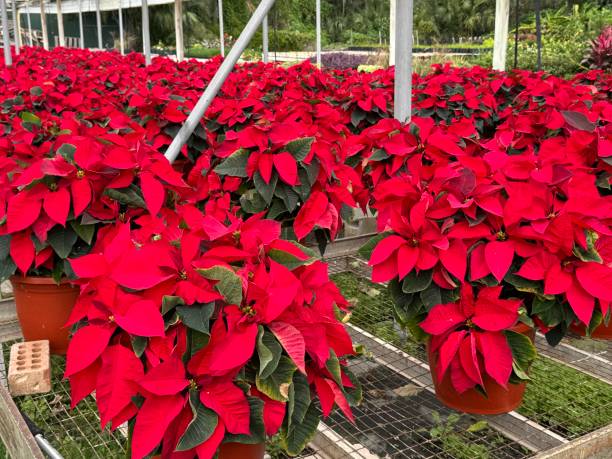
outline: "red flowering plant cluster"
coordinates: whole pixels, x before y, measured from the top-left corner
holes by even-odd
[[[69,322],[79,325],[68,348],[66,374],[71,384],[73,405],[95,390],[102,428],[109,423],[113,429],[128,420],[134,420],[131,439],[132,457],[140,458],[157,451],[164,457],[214,457],[221,442],[259,443],[280,431],[286,451],[297,455],[315,434],[319,413],[312,398],[317,394],[324,415],[328,415],[335,403],[352,420],[350,405],[358,402],[360,395],[357,383],[346,367],[346,358],[354,354],[351,340],[338,316],[347,313],[347,303],[328,276],[326,264],[312,258],[310,251],[299,245],[280,239],[280,224],[257,215],[244,221],[229,213],[223,222],[203,213],[188,203],[172,211],[164,208],[157,216],[144,215],[127,222],[105,227],[90,254],[70,260],[82,291]]]

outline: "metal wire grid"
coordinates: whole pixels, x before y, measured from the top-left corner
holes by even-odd
[[[336,412],[326,422],[324,427],[343,439],[344,456],[336,454],[336,457],[449,458],[480,457],[503,458],[525,458],[567,442],[612,422],[612,364],[609,344],[583,340],[564,343],[555,348],[548,346],[542,336],[538,336],[536,343],[541,355],[532,370],[533,381],[527,385],[526,402],[517,412],[495,416],[460,415],[441,405],[435,397],[425,349],[396,327],[393,321],[392,305],[388,296],[379,295],[382,289],[368,282],[370,271],[364,260],[352,256],[327,259],[331,274],[349,273],[355,277],[357,288],[364,294],[375,298],[378,306],[363,308],[357,299],[349,326],[354,342],[363,344],[370,353],[368,357],[351,361],[350,368],[359,376],[364,388],[364,404],[355,409],[357,421],[353,426]],[[556,407],[547,400],[552,392],[564,394]]]

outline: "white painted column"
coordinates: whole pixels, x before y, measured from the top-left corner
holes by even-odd
[[[150,66],[151,62],[151,49],[150,42],[149,21],[149,17],[148,4],[147,0],[142,0],[142,22],[143,44],[143,53],[145,57],[145,64]]]
[[[80,41],[80,48],[84,49],[85,48],[84,35],[83,20],[82,9],[82,0],[77,0],[78,6],[78,13]]]
[[[268,18],[267,14],[262,21],[262,55],[264,64],[269,62],[269,37]]]
[[[502,71],[505,70],[507,48],[509,20],[510,4],[510,0],[496,0],[495,23],[493,59],[493,69]]]
[[[100,4],[100,0],[96,0],[96,17],[97,33],[98,45],[98,49],[102,50],[103,49],[102,28],[101,19]]]
[[[316,0],[316,60],[317,66],[321,67],[321,0]]]
[[[27,21],[28,31],[28,42],[29,46],[33,46],[32,27],[31,23],[31,19],[29,7],[29,0],[25,3]]]
[[[13,26],[14,36],[15,52],[16,56],[20,54],[21,40],[21,30],[19,18],[17,9],[16,4],[16,0],[12,0],[12,6]]]
[[[182,16],[183,16],[182,0],[174,0],[174,16],[176,36],[176,53],[177,61],[180,62],[184,59],[184,49],[183,26]]]
[[[120,53],[123,55],[125,54],[124,29],[123,31],[123,19],[121,1],[123,0],[119,0],[118,10],[119,28]]]
[[[395,58],[396,36],[396,0],[390,0],[390,11],[389,44],[389,66],[395,65]]]
[[[9,24],[8,17],[7,9],[6,0],[0,0],[0,11],[2,27],[3,39],[4,62],[7,67],[12,65],[11,45],[10,38]]]
[[[412,45],[413,15],[413,0],[396,0],[396,7],[395,14],[397,23],[396,28],[395,67],[394,110],[394,117],[400,121],[406,123],[410,122],[411,116],[412,80]]]
[[[56,7],[57,19],[59,39],[59,46],[61,47],[66,47],[65,40],[64,26],[63,22],[62,7],[61,0],[56,0]]]
[[[220,53],[223,58],[225,55],[224,32],[223,8],[223,0],[218,0],[218,16],[219,24],[220,46]]]
[[[47,24],[46,12],[45,7],[44,0],[40,0],[40,9],[41,25],[43,40],[43,47],[45,50],[49,50],[49,42]]]

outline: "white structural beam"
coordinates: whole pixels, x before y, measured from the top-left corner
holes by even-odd
[[[411,115],[412,83],[412,47],[413,13],[413,0],[396,0],[396,10],[395,10],[396,22],[395,70],[394,105],[394,117],[403,123],[410,123]]]
[[[184,58],[184,48],[183,25],[182,17],[183,15],[182,0],[175,0],[174,5],[174,19],[175,23],[176,43],[176,53],[177,61],[181,62]]]
[[[98,49],[102,50],[103,48],[102,28],[101,19],[100,0],[96,0],[96,23],[97,33]]]
[[[82,10],[82,5],[81,0],[78,0],[78,13],[79,27],[80,47],[84,49],[85,48],[84,35],[83,19]]]
[[[510,0],[496,0],[495,23],[494,39],[493,58],[493,69],[502,71],[505,70],[508,38],[509,19],[510,9]]]
[[[40,12],[41,24],[41,28],[43,43],[43,47],[45,50],[49,50],[49,43],[47,23],[46,13],[45,9],[44,0],[40,0]]]
[[[148,5],[147,0],[142,0],[142,22],[143,44],[143,53],[145,57],[145,63],[147,66],[151,64],[151,47],[150,43],[149,20],[149,16]]]
[[[26,15],[27,19],[28,35],[28,42],[29,46],[33,46],[32,29],[30,12],[29,5],[29,1],[27,1],[26,4]]]
[[[223,0],[218,0],[218,13],[219,29],[220,49],[220,53],[223,58],[225,55],[224,32],[223,6]]]
[[[58,29],[59,41],[59,46],[64,47],[65,47],[65,38],[63,18],[62,11],[62,5],[61,0],[56,0],[57,18]]]
[[[179,154],[182,148],[190,137],[195,129],[199,124],[207,109],[216,96],[225,81],[261,24],[264,18],[274,4],[275,0],[261,0],[255,11],[231,49],[227,57],[223,62],[201,96],[165,153],[165,157],[171,162],[175,160]]]
[[[15,52],[18,56],[20,54],[21,42],[21,30],[19,18],[17,11],[16,4],[16,0],[12,0],[12,10],[13,26],[14,36]]]
[[[321,0],[316,0],[316,60],[317,66],[321,67]]]
[[[396,34],[396,0],[390,0],[390,16],[389,39],[389,66],[395,65],[395,56]]]
[[[10,36],[8,16],[7,9],[6,0],[0,0],[0,12],[2,27],[3,39],[4,61],[7,67],[12,65],[11,45],[10,40]]]
[[[121,6],[121,1],[119,1],[118,12],[119,30],[119,34],[120,52],[123,56],[125,53],[124,30],[123,27],[123,10]]]
[[[264,64],[269,62],[269,39],[268,16],[266,15],[263,20],[262,25],[262,56]]]

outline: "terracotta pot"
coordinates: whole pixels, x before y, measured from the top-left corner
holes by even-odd
[[[265,443],[250,444],[234,443],[225,443],[220,446],[218,459],[263,459],[265,452]]]
[[[603,323],[594,329],[589,338],[595,339],[606,340],[612,340],[612,320],[610,320],[607,326]],[[586,328],[581,322],[580,324],[572,324],[569,329],[575,334],[583,337],[587,337]]]
[[[456,391],[452,385],[450,377],[450,371],[447,371],[442,381],[438,381],[436,371],[437,363],[428,345],[428,352],[429,362],[437,398],[445,405],[458,411],[476,414],[498,414],[510,412],[521,405],[527,383],[515,384],[508,384],[507,389],[503,388],[486,373],[481,374],[487,397],[475,389],[471,389],[461,394]],[[533,341],[535,337],[535,330],[521,323],[512,328],[513,331],[527,335]]]
[[[79,294],[79,288],[72,286],[66,279],[58,285],[51,277],[30,277],[12,276],[10,280],[12,284],[18,318],[20,323],[24,339],[28,341],[37,340],[49,340],[51,354],[65,354],[68,346],[69,336],[69,328],[64,327]]]

